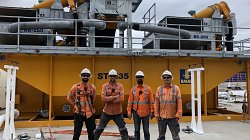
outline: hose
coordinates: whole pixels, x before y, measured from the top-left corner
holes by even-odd
[[[233,26],[232,22],[228,22],[229,32],[226,36],[226,38],[224,38],[228,41],[232,41],[230,42],[225,42],[225,46],[227,47],[227,51],[233,51],[233,44],[232,40],[234,39],[233,34]]]
[[[123,30],[127,29],[130,26],[132,29],[141,31],[145,31],[155,33],[157,33],[171,35],[179,36],[180,34],[181,38],[186,39],[190,39],[191,37],[191,33],[189,31],[181,29],[172,28],[160,26],[151,25],[147,24],[135,23],[128,24],[127,22],[121,22],[119,23],[118,24],[118,29]]]
[[[22,133],[24,134],[20,134],[16,137],[20,140],[28,140],[32,137],[28,136],[28,134],[26,133]]]
[[[75,22],[73,21],[43,21],[41,22],[19,22],[13,23],[9,25],[8,31],[12,33],[16,33],[18,30],[18,25],[20,30],[40,29],[74,29],[75,25]],[[105,21],[100,20],[96,20],[90,19],[89,20],[79,21],[81,22],[83,27],[94,27],[100,30],[104,30],[106,28],[106,24]]]
[[[187,128],[183,128],[182,131],[189,134],[193,132],[193,129],[188,126],[185,127]]]

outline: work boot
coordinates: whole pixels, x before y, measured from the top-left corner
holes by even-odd
[[[122,136],[122,140],[129,140],[129,137],[127,136]]]
[[[123,132],[121,137],[122,139],[123,140],[129,140],[128,132]]]
[[[99,140],[101,133],[95,133],[94,136],[94,140]]]

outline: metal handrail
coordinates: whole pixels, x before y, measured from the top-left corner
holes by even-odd
[[[177,49],[180,53],[182,51],[181,46],[181,41],[188,41],[186,40],[193,41],[199,41],[203,42],[203,41],[207,42],[209,41],[220,42],[223,44],[225,44],[225,42],[231,42],[235,44],[233,48],[238,49],[233,52],[239,52],[246,53],[246,55],[248,55],[250,51],[250,46],[249,48],[248,43],[250,43],[250,39],[249,38],[241,40],[229,41],[225,41],[223,37],[222,40],[215,40],[205,39],[207,40],[199,39],[193,39],[195,38],[189,39],[183,39],[180,37],[180,33],[179,36],[176,38],[167,38],[169,37],[161,38],[147,37],[147,39],[158,40],[175,40],[179,42],[179,48]],[[17,33],[13,33],[5,32],[4,31],[0,32],[0,35],[16,35],[17,37],[17,45],[16,43],[17,48],[17,52],[19,52],[23,45],[20,45],[20,39],[21,37],[26,35],[35,36],[57,36],[57,34],[53,33],[50,34],[46,33],[40,34],[42,33],[26,32],[21,32],[19,25]],[[79,35],[75,33],[74,35],[70,34],[59,34],[59,36],[65,37],[69,37],[71,36],[75,38],[77,41],[78,37],[100,38],[112,38],[117,39],[120,37],[104,36],[97,36],[83,35]],[[32,17],[11,16],[1,16],[0,14],[0,17],[8,17],[15,18],[17,19],[17,23],[21,23],[20,22],[22,18],[32,19]],[[161,24],[164,25],[174,25],[178,26],[179,30],[182,26],[194,26],[194,25],[174,24]],[[53,20],[57,20],[56,19],[50,18],[43,18],[33,17],[33,19]],[[250,28],[246,27],[238,27],[234,29],[241,30],[249,30]],[[138,50],[139,47],[137,46],[142,44],[143,43],[138,43],[138,41],[136,42],[132,42],[133,46],[135,45]],[[142,40],[145,38],[141,37],[133,37],[132,40]],[[85,20],[67,19],[58,19],[63,21],[65,20],[83,21]],[[222,26],[212,26],[208,28],[225,28]],[[113,22],[115,21],[105,21],[106,23]],[[204,27],[209,27],[207,26],[199,25],[197,26]],[[77,26],[75,23],[75,29],[77,32]],[[75,43],[75,47],[77,47],[77,42],[76,40]],[[127,39],[129,37],[122,37],[123,39]],[[206,50],[202,50],[205,52],[210,51]],[[135,48],[131,48],[132,51]],[[4,24],[2,23],[1,25],[3,26]],[[223,52],[226,50],[222,50]]]

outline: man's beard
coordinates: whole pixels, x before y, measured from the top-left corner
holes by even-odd
[[[143,84],[143,80],[140,79],[136,82],[141,85]]]
[[[90,80],[88,78],[84,78],[83,77],[82,82],[86,83]]]
[[[113,83],[117,80],[113,78],[109,80],[111,81],[109,82]]]

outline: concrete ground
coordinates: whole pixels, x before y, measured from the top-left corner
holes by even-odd
[[[250,134],[250,122],[244,123],[240,121],[210,121],[208,122],[203,122],[203,128],[204,134],[200,134],[192,133],[188,134],[183,132],[182,130],[180,133],[180,138],[183,140],[237,140],[249,140]],[[16,131],[16,135],[26,133],[30,136],[32,140],[36,140],[35,136],[40,133],[39,128],[29,128],[23,129],[25,128],[19,129],[17,127]],[[157,124],[150,124],[151,140],[156,140],[158,136]],[[53,137],[57,140],[68,140],[72,139],[72,134],[53,134]],[[106,127],[105,132],[118,132],[118,131],[117,127],[113,125],[110,125]],[[121,137],[101,136],[100,140],[121,140]],[[51,127],[52,131],[57,130],[57,131],[66,130],[72,130],[73,126],[71,127]],[[129,133],[129,135],[133,135],[134,128],[132,124],[128,124],[127,126]],[[185,126],[190,126],[190,123],[182,122],[180,124],[181,129],[187,127]],[[171,135],[168,128],[166,135],[166,139],[170,140],[171,139]],[[83,135],[79,138],[82,140],[86,140],[88,136],[84,135]],[[143,132],[141,129],[141,139],[145,139],[143,137]],[[43,128],[44,132],[48,132],[48,128]],[[49,133],[45,133],[45,137],[49,138]],[[2,136],[3,130],[1,130],[0,133],[0,139]],[[85,128],[82,129],[86,130]]]

